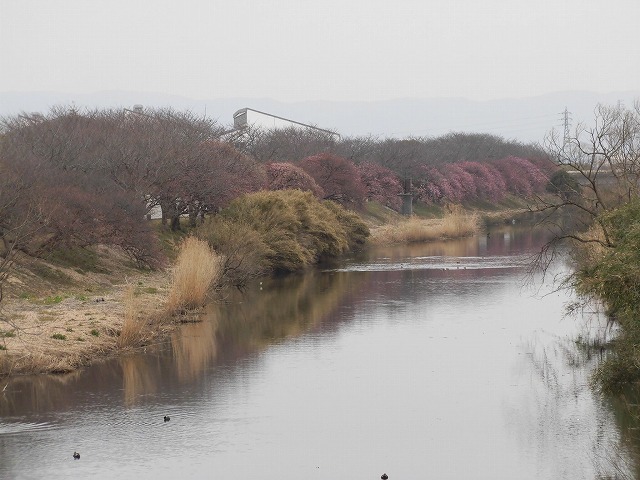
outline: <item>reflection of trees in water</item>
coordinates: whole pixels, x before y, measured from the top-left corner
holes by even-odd
[[[524,363],[520,364],[518,375],[521,382],[528,375],[531,383],[530,396],[517,407],[534,409],[534,415],[528,415],[532,423],[524,430],[532,432],[531,437],[520,439],[526,449],[533,439],[538,445],[537,451],[541,452],[540,463],[544,464],[550,455],[561,455],[563,445],[584,444],[584,455],[590,460],[597,479],[626,479],[635,478],[638,471],[638,456],[625,436],[625,428],[611,429],[611,416],[615,411],[608,399],[594,391],[589,382],[589,376],[602,357],[601,345],[607,341],[608,329],[605,327],[596,331],[586,330],[577,340],[542,334],[538,334],[522,345]],[[557,465],[565,465],[568,474],[571,469],[580,467],[561,460]],[[595,418],[589,418],[589,414],[595,414]],[[517,416],[515,407],[511,412]]]
[[[616,397],[597,393],[602,409],[613,414],[620,437],[619,442],[599,442],[593,452],[592,458],[600,479],[625,479],[640,478],[640,391],[629,391]],[[598,309],[589,311],[582,309],[582,318],[586,323],[585,332],[578,337],[573,345],[567,346],[565,353],[569,365],[577,367],[591,366],[590,371],[610,353],[609,349],[618,332],[618,326],[609,320],[605,314]]]
[[[159,385],[170,381],[169,376],[175,376],[179,384],[193,381],[215,362],[220,363],[232,362],[249,354],[263,349],[277,340],[297,336],[317,328],[355,291],[360,283],[344,275],[329,275],[312,272],[304,275],[264,281],[262,286],[255,284],[242,291],[230,291],[224,301],[210,304],[199,322],[184,324],[171,335],[170,352],[160,351],[160,356],[138,355],[121,360],[125,402],[127,406],[133,405],[143,395],[159,391]]]
[[[353,303],[355,297],[362,295],[362,287],[368,275],[364,274],[326,273],[310,272],[304,275],[287,277],[265,281],[263,286],[254,285],[243,292],[232,292],[226,302],[213,305],[208,317],[217,319],[218,327],[217,331],[218,347],[222,352],[225,359],[234,359],[264,348],[275,341],[300,335],[321,328],[331,328],[325,323],[340,306]]]

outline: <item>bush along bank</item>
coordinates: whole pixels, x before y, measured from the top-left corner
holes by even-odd
[[[633,384],[640,385],[640,200],[634,200],[600,217],[601,224],[607,232],[610,246],[605,247],[595,244],[582,248],[580,261],[581,265],[575,277],[575,287],[577,292],[589,298],[597,299],[603,303],[610,318],[619,325],[619,333],[614,342],[612,353],[599,365],[594,378],[597,385],[605,392],[616,393]]]
[[[223,257],[223,281],[232,285],[241,286],[251,279],[266,273],[284,273],[300,271],[327,258],[336,256],[361,248],[369,235],[369,228],[358,215],[331,201],[320,201],[312,193],[295,190],[263,191],[238,198],[217,216],[208,218],[194,233],[197,237],[207,241],[216,252]]]

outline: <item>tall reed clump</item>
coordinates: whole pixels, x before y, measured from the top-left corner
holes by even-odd
[[[479,232],[480,228],[479,217],[475,214],[468,214],[459,207],[450,207],[442,219],[423,219],[412,217],[379,228],[372,232],[371,243],[381,245],[404,244],[427,242],[446,239],[466,237]]]
[[[128,285],[125,291],[123,300],[124,310],[124,319],[120,334],[117,338],[116,343],[119,348],[132,347],[138,346],[144,340],[146,322],[142,319],[138,318],[138,308],[135,295],[135,289],[133,285]]]
[[[212,251],[207,242],[193,237],[187,237],[181,245],[174,270],[172,283],[167,304],[168,313],[174,314],[182,310],[196,309],[204,305],[210,288],[216,285],[221,276],[223,267],[222,258]]]
[[[458,238],[472,235],[478,233],[480,227],[479,216],[474,213],[466,213],[461,206],[452,206],[447,209],[447,212],[442,220],[442,224],[440,234],[442,238]]]

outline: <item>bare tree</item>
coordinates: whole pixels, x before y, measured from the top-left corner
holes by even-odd
[[[387,139],[379,143],[376,149],[371,155],[371,160],[395,172],[402,178],[406,178],[414,176],[419,172],[421,166],[426,163],[425,152],[425,147],[426,139],[422,138],[411,138],[402,140],[392,139]]]
[[[40,255],[59,247],[77,246],[82,247],[102,243],[120,246],[137,260],[147,263],[155,257],[149,226],[140,221],[145,213],[143,199],[135,199],[135,193],[121,188],[102,170],[101,163],[109,137],[114,132],[111,123],[99,112],[80,113],[72,109],[54,109],[47,115],[24,115],[3,119],[0,149],[0,161],[4,180],[11,183],[0,192],[0,201],[3,205],[0,233],[7,252],[6,242],[11,241],[11,250],[21,250],[30,255]]]
[[[292,128],[266,130],[255,127],[249,127],[234,139],[234,145],[242,152],[253,157],[260,163],[279,162],[291,162],[295,163],[306,157],[320,153],[329,153],[335,151],[337,144],[334,136],[325,132],[316,129],[291,127]]]
[[[552,192],[556,194],[556,200],[552,201],[539,199],[536,210],[550,212],[573,212],[573,218],[579,220],[583,233],[569,230],[557,224],[558,228],[557,238],[568,238],[585,243],[595,242],[605,247],[614,246],[606,225],[600,219],[602,214],[640,196],[640,103],[637,102],[631,110],[622,106],[610,107],[601,105],[596,108],[594,126],[588,127],[580,123],[567,139],[553,129],[544,141],[550,155],[562,170],[552,178]],[[594,223],[600,227],[598,235],[585,234],[586,227]]]
[[[24,158],[20,163],[10,162],[4,153],[0,158],[0,304],[3,298],[4,287],[9,277],[14,261],[16,253],[20,250],[25,250],[33,246],[33,240],[35,236],[42,232],[48,223],[48,213],[45,199],[37,194],[43,172],[38,167],[32,157]],[[0,311],[0,320],[8,321],[2,316]],[[4,138],[0,141],[4,147]]]
[[[342,157],[331,154],[320,154],[307,157],[300,162],[299,166],[307,172],[324,192],[324,199],[333,200],[344,205],[350,204],[361,205],[365,198],[366,190],[363,184],[356,166],[350,161]]]
[[[377,137],[370,135],[369,136],[355,137],[350,137],[342,138],[340,142],[336,145],[335,153],[357,164],[368,161],[371,161],[379,147],[380,141]]]

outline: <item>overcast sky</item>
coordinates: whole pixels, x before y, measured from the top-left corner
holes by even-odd
[[[153,0],[0,0],[0,91],[57,91],[75,93],[118,90],[170,93],[200,99],[235,97],[265,97],[285,101],[322,100],[384,100],[398,98],[463,97],[476,100],[530,96],[566,90],[587,90],[601,93],[638,89],[640,82],[639,0],[327,0],[312,2],[301,0]]]

